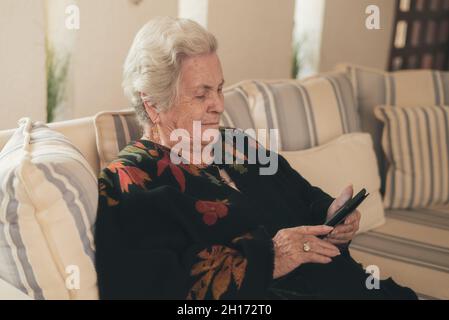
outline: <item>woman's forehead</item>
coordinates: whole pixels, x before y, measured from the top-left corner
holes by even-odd
[[[219,85],[223,82],[223,76],[221,67],[220,62],[216,54],[210,54],[206,55],[202,55],[193,57],[188,57],[184,60],[182,64],[181,75],[182,75],[181,80],[182,84],[191,89],[196,89],[204,87],[206,88],[211,88],[215,87]]]

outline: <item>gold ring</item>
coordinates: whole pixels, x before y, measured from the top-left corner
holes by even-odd
[[[309,252],[311,249],[310,244],[307,242],[306,241],[303,245],[303,249],[305,252]]]

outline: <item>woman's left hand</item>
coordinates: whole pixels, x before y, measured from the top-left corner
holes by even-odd
[[[361,213],[357,210],[356,210],[347,216],[343,224],[338,225],[334,229],[325,239],[333,244],[338,245],[346,244],[352,240],[357,231],[358,231],[361,217]],[[330,206],[327,214],[327,218],[333,216],[338,209],[343,206],[346,201],[352,198],[353,194],[353,185],[350,185],[343,189],[341,193],[334,201]]]
[[[346,244],[352,240],[356,233],[359,229],[360,219],[361,219],[361,215],[360,211],[356,210],[350,214],[345,220],[344,224],[337,225],[334,230],[324,239],[335,245],[339,245]]]

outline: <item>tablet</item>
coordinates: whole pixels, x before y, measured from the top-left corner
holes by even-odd
[[[325,225],[329,226],[334,227],[343,222],[345,218],[353,212],[365,199],[369,194],[366,193],[366,189],[364,188],[355,196],[351,199],[347,201],[344,205],[335,212],[333,216],[328,219],[325,223]]]

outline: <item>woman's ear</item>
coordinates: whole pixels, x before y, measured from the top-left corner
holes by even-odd
[[[150,102],[147,99],[147,95],[144,93],[140,93],[141,98],[143,102],[145,110],[146,111],[148,116],[152,122],[152,123],[157,124],[159,121],[159,113],[155,105],[154,105]]]

